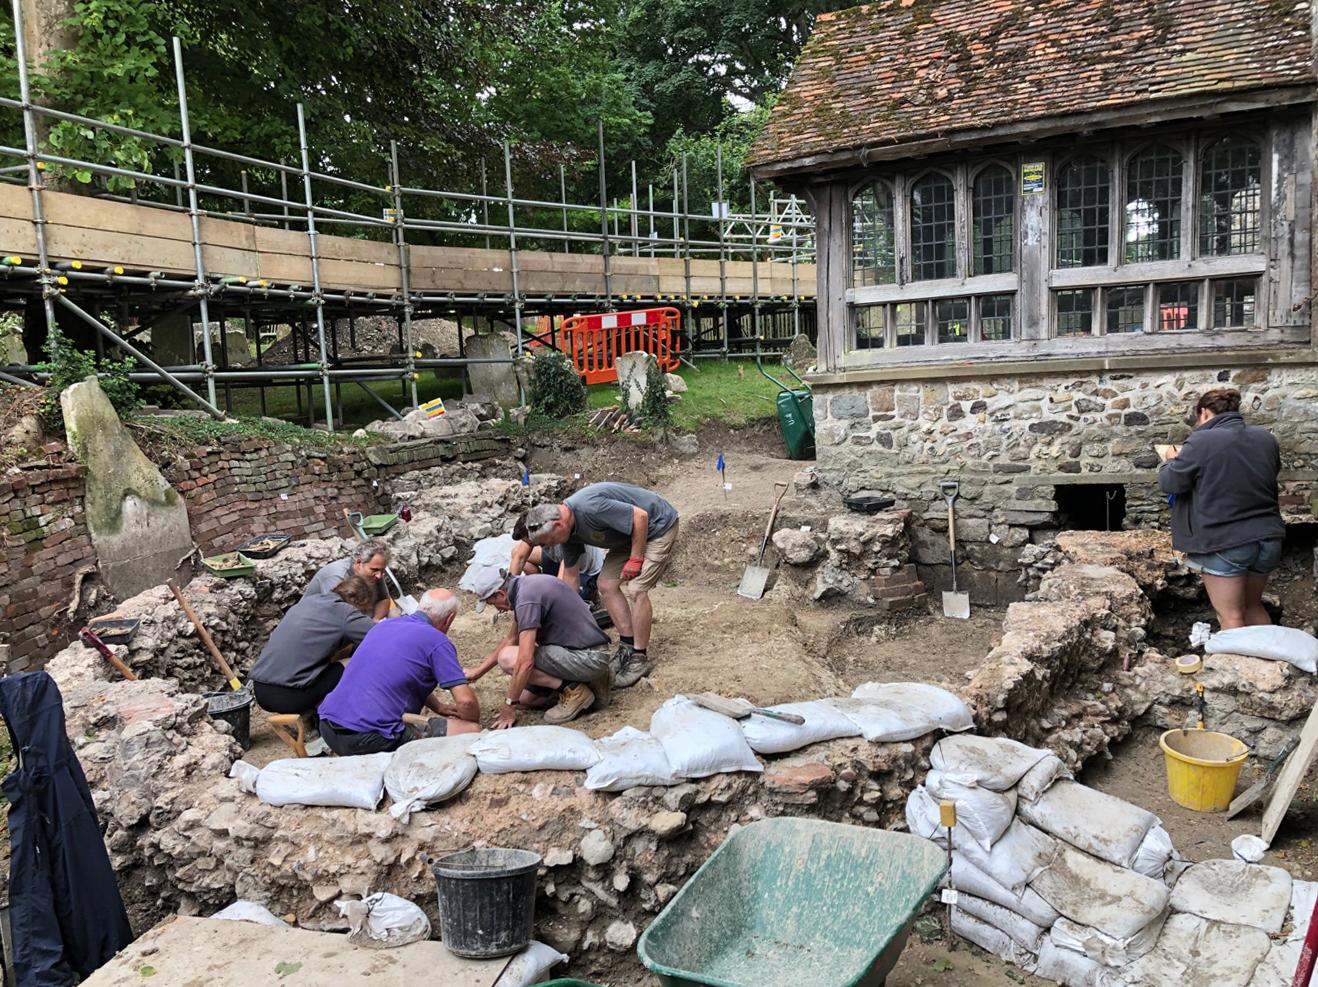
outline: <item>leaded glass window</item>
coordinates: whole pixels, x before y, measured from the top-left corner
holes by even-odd
[[[1145,315],[1145,289],[1141,287],[1119,287],[1105,290],[1106,324],[1106,333],[1112,334],[1143,332]]]
[[[882,348],[885,344],[886,324],[885,305],[856,307],[855,347],[859,349]]]
[[[936,339],[938,343],[963,343],[969,341],[969,300],[963,298],[938,300],[935,304]]]
[[[1156,287],[1158,302],[1157,325],[1161,331],[1179,331],[1196,329],[1198,325],[1198,315],[1197,310],[1200,282],[1162,283]]]
[[[1213,328],[1253,328],[1256,322],[1256,309],[1257,279],[1246,278],[1214,281],[1212,285],[1213,311]]]
[[[1261,156],[1259,148],[1253,141],[1228,136],[1211,145],[1203,155],[1200,167],[1200,206],[1199,225],[1201,254],[1212,256],[1253,253],[1259,250],[1261,190]]]
[[[1057,335],[1061,337],[1085,335],[1091,335],[1093,330],[1094,290],[1090,289],[1058,291],[1055,296],[1057,315]]]
[[[1009,341],[1013,335],[1013,296],[1009,294],[983,296],[979,300],[979,314],[980,338],[985,341]]]
[[[1124,256],[1125,262],[1160,261],[1180,258],[1183,158],[1179,151],[1165,146],[1156,146],[1139,153],[1130,160],[1127,173],[1125,215]]]
[[[1004,167],[994,164],[980,172],[974,181],[972,195],[972,273],[976,275],[1006,273],[1014,271],[1015,245],[1015,197],[1013,175]]]
[[[927,332],[927,302],[898,303],[895,307],[895,317],[894,321],[896,345],[900,347],[918,345],[925,345]]]
[[[955,244],[956,232],[954,184],[949,177],[939,173],[932,173],[919,180],[911,190],[911,235],[912,279],[917,281],[956,277],[957,272]]]
[[[853,200],[852,255],[852,286],[857,287],[895,283],[895,234],[893,214],[893,197],[891,189],[886,183],[876,182],[861,190]]]
[[[1110,172],[1107,162],[1095,157],[1081,157],[1069,161],[1061,168],[1057,180],[1057,267],[1099,266],[1108,264],[1110,217]]]

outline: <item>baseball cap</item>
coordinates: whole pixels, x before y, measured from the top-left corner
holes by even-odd
[[[504,588],[508,575],[507,570],[497,564],[490,564],[481,567],[473,573],[469,581],[472,591],[477,598],[474,610],[478,613],[485,609],[486,602],[490,596]]]

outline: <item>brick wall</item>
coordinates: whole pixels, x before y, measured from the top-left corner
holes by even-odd
[[[414,441],[333,452],[285,446],[268,440],[232,436],[179,457],[161,468],[166,478],[184,498],[195,542],[205,555],[231,550],[254,535],[276,532],[303,539],[347,534],[342,510],[376,511],[391,507],[380,499],[384,477],[454,461],[484,458],[506,451],[506,441],[483,433],[478,437]],[[75,464],[0,477],[0,520],[4,521],[5,572],[0,578],[0,673],[32,670],[69,643],[88,616],[87,609],[65,618],[77,572],[97,565],[83,510],[84,467]],[[103,613],[112,607],[103,594],[93,610]]]

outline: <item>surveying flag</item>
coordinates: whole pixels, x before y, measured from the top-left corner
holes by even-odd
[[[531,482],[529,471],[524,466],[521,477],[521,484],[524,486],[529,487]]]
[[[430,401],[420,404],[419,408],[425,415],[427,419],[435,418],[444,415],[446,411],[442,398],[437,398]]]
[[[716,465],[716,470],[722,473],[725,468],[724,457],[722,453],[720,453]]]

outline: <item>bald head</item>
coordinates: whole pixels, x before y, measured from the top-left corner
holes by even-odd
[[[433,588],[424,593],[419,601],[418,610],[426,616],[435,627],[442,631],[446,631],[451,625],[459,608],[459,601],[456,595],[448,590],[441,588]]]

